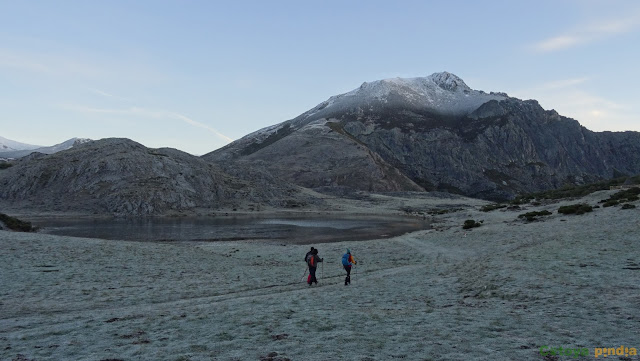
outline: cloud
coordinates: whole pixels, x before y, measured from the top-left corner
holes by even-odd
[[[543,41],[535,45],[534,49],[541,52],[548,52],[568,48],[579,44],[585,42],[585,39],[575,36],[564,35],[551,38]]]
[[[633,106],[603,97],[582,89],[591,80],[585,76],[576,78],[553,80],[525,89],[510,91],[514,96],[525,99],[537,99],[545,109],[555,109],[559,114],[576,119],[584,126],[591,130],[598,131],[616,131],[631,130],[640,131],[636,115]]]
[[[551,37],[534,44],[531,47],[534,51],[543,53],[563,50],[580,45],[589,43],[605,39],[609,37],[634,31],[640,27],[640,12],[636,12],[629,15],[614,19],[609,19],[580,26],[573,30],[566,33]]]
[[[177,120],[198,128],[204,129],[212,133],[218,137],[228,142],[234,141],[235,140],[223,134],[216,129],[210,126],[192,119],[180,113],[161,110],[155,110],[137,107],[133,107],[125,109],[97,108],[78,105],[64,105],[60,108],[77,112],[86,113],[113,114],[144,117],[159,119],[170,119]]]
[[[555,89],[559,89],[571,87],[584,83],[590,79],[586,77],[582,77],[578,78],[567,79],[552,81],[545,83],[538,87],[538,89],[545,90]]]
[[[102,91],[98,89],[90,88],[88,88],[89,91],[93,93],[107,97],[114,98],[116,98],[117,97],[109,93]],[[118,96],[117,98],[119,98]]]
[[[116,100],[120,100],[128,102],[132,102],[132,99],[127,98],[115,95],[95,88],[87,88],[88,91],[94,94],[104,97]]]
[[[110,75],[110,72],[98,66],[79,61],[73,57],[64,56],[41,53],[36,53],[22,52],[4,48],[0,48],[0,68],[6,68],[51,76],[69,77],[70,76],[79,76],[85,78],[89,78],[106,77]]]

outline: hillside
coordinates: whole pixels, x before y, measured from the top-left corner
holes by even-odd
[[[534,100],[523,101],[503,93],[488,93],[471,89],[457,76],[444,72],[422,78],[382,80],[364,84],[353,91],[333,97],[293,119],[255,132],[203,157],[208,161],[228,164],[245,169],[259,164],[276,176],[302,186],[323,190],[345,187],[364,191],[432,190],[445,191],[494,200],[510,199],[519,193],[527,193],[556,188],[568,184],[581,184],[625,174],[640,174],[640,132],[593,132],[583,127],[575,120],[561,116],[553,110],[545,110]]]
[[[41,146],[36,146],[28,145],[8,140],[8,139],[0,137],[0,147],[5,147],[0,150],[0,156],[3,158],[19,158],[24,157],[34,152],[46,154],[52,154],[64,150],[69,149],[75,146],[91,141],[90,139],[82,138],[72,138],[56,145],[43,147]],[[6,144],[18,144],[14,149]]]
[[[4,207],[41,212],[62,212],[88,214],[121,215],[157,215],[206,213],[219,209],[272,207],[276,208],[298,206],[317,201],[301,192],[297,187],[272,181],[269,177],[250,172],[242,179],[229,175],[217,167],[199,158],[177,150],[168,148],[150,149],[128,139],[105,139],[77,145],[70,149],[50,155],[35,153],[19,160],[11,167],[0,171],[0,204]]]

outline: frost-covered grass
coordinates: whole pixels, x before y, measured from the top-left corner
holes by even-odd
[[[602,208],[579,217],[553,214],[543,222],[523,223],[516,220],[517,212],[505,211],[486,213],[470,208],[440,217],[437,230],[421,231],[391,239],[315,245],[326,262],[317,270],[321,285],[310,287],[301,281],[305,268],[302,259],[309,246],[252,241],[209,243],[145,243],[95,240],[35,234],[0,232],[0,360],[11,360],[20,354],[31,360],[258,360],[272,352],[292,360],[543,360],[538,351],[539,346],[588,347],[593,358],[593,347],[640,347],[640,270],[639,211]],[[359,264],[352,274],[352,286],[344,286],[344,272],[338,262],[346,247],[351,248]],[[484,219],[483,227],[465,231],[459,226],[465,218]]]

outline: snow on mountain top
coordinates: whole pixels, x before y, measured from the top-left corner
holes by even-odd
[[[466,85],[466,84],[462,79],[452,73],[446,72],[435,73],[427,77],[429,79],[444,89],[447,90],[455,91],[460,89],[464,91],[464,90],[471,91],[472,89]]]
[[[44,147],[40,146],[33,146],[13,141],[0,137],[0,153],[3,157],[14,158],[20,158],[30,154],[30,153],[35,152],[47,154],[51,154],[74,147],[75,146],[92,141],[91,139],[85,138],[72,138],[64,142],[51,146]]]
[[[404,78],[392,78],[363,83],[360,87],[344,94],[333,96],[304,115],[307,118],[321,111],[324,113],[328,111],[358,107],[363,107],[374,102],[378,102],[389,105],[409,108],[428,109],[439,113],[453,115],[465,115],[473,111],[486,102],[492,100],[504,100],[508,96],[503,93],[488,93],[471,89],[460,77],[448,72],[439,72],[426,77]]]
[[[35,149],[40,147],[41,146],[23,143],[11,140],[0,136],[0,152],[6,152],[20,150],[30,150]]]

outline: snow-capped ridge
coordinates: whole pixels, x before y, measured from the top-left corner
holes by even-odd
[[[93,140],[86,138],[72,138],[56,145],[44,147],[40,146],[33,146],[23,147],[23,149],[6,149],[2,152],[0,152],[4,157],[9,158],[19,158],[24,157],[34,152],[46,154],[51,154],[56,153],[60,151],[66,150],[84,143],[90,142]],[[7,141],[19,144],[23,144],[21,143],[15,142],[2,138],[0,143],[3,144]]]
[[[406,78],[391,78],[362,83],[358,88],[343,94],[333,96],[307,112],[298,117],[298,121],[305,121],[351,109],[366,109],[375,104],[391,107],[411,109],[423,109],[442,114],[457,116],[467,115],[489,100],[503,100],[509,97],[504,93],[489,93],[472,89],[459,77],[454,74],[444,71],[424,77]]]
[[[454,74],[444,71],[445,72],[435,73],[426,78],[430,80],[436,84],[443,89],[451,91],[456,91],[460,90],[465,91],[471,91],[472,89],[459,77]]]
[[[33,145],[20,142],[5,138],[0,136],[0,153],[4,152],[8,152],[28,150],[36,149],[42,147],[38,145]]]

